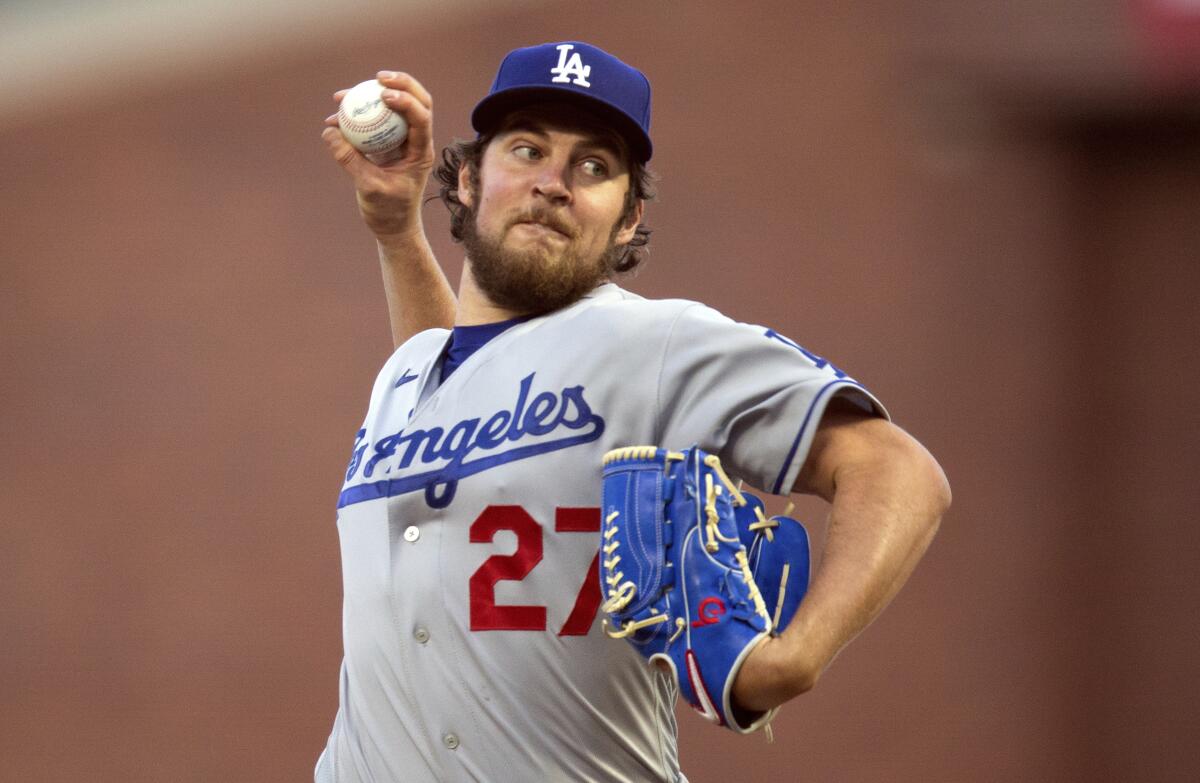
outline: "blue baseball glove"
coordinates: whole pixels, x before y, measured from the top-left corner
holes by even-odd
[[[609,452],[604,458],[601,543],[603,567],[600,576],[606,634],[624,639],[652,663],[663,662],[675,676],[684,699],[705,718],[743,734],[767,725],[776,711],[749,715],[734,708],[731,691],[738,671],[755,646],[779,624],[787,624],[808,587],[808,537],[802,525],[786,517],[766,518],[759,500],[735,487],[724,473],[717,458],[694,447],[679,453],[652,447],[628,447]],[[765,600],[756,578],[768,586]]]
[[[772,634],[782,633],[793,617],[808,589],[811,563],[810,542],[807,530],[801,522],[789,516],[781,515],[766,517],[763,500],[744,490],[741,494],[746,503],[734,509],[740,540],[747,551],[750,568],[772,621]],[[791,505],[784,514],[790,514]]]

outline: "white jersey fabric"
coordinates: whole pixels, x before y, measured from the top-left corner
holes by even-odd
[[[705,305],[680,300],[652,301],[606,283],[569,308],[517,324],[482,346],[440,386],[437,379],[448,330],[422,331],[396,350],[378,375],[339,498],[338,519],[344,583],[344,650],[338,711],[317,777],[341,783],[416,781],[682,781],[677,754],[673,684],[625,643],[607,638],[600,627],[598,564],[601,456],[612,448],[643,444],[679,449],[695,444],[720,456],[727,473],[765,491],[786,494],[796,479],[825,406],[835,394],[848,394],[869,410],[887,415],[869,392],[838,369],[770,329],[733,322]]]

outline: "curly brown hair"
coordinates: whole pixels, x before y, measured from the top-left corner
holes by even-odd
[[[470,141],[456,140],[443,149],[440,162],[433,173],[440,184],[438,196],[450,212],[451,220],[450,232],[454,241],[462,242],[464,222],[472,217],[472,210],[460,200],[458,194],[459,172],[465,164],[472,188],[478,191],[480,166],[485,149],[496,133],[488,133]],[[639,202],[654,199],[654,175],[644,164],[631,159],[629,163],[631,185],[625,196],[620,222],[623,225],[634,212]],[[610,271],[614,273],[630,273],[641,265],[649,251],[648,244],[652,229],[644,223],[639,223],[635,230],[635,235],[615,258]]]

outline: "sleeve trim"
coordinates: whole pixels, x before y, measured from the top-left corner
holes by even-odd
[[[797,465],[794,473],[792,469],[797,453],[801,451],[801,446],[805,443],[803,451],[806,454],[814,432],[811,426],[820,419],[834,391],[846,388],[854,389],[862,394],[873,403],[877,413],[887,418],[887,412],[866,387],[856,381],[839,379],[832,381],[821,388],[812,400],[771,491],[774,495],[784,495],[790,493],[792,487],[786,482],[790,474],[793,484],[802,466]]]

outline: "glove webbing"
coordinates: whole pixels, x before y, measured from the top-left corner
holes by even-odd
[[[758,520],[746,527],[750,532],[755,533],[762,530],[768,542],[773,542],[774,535],[773,530],[779,527],[779,520],[773,516],[769,518],[764,515],[761,507],[755,506],[754,510]],[[790,574],[791,567],[790,563],[784,563],[782,568],[777,602],[772,618],[772,627],[777,629],[780,623],[782,610],[785,602],[788,581]],[[794,509],[794,503],[789,502],[782,516],[789,517]],[[769,723],[767,727],[769,733]]]

